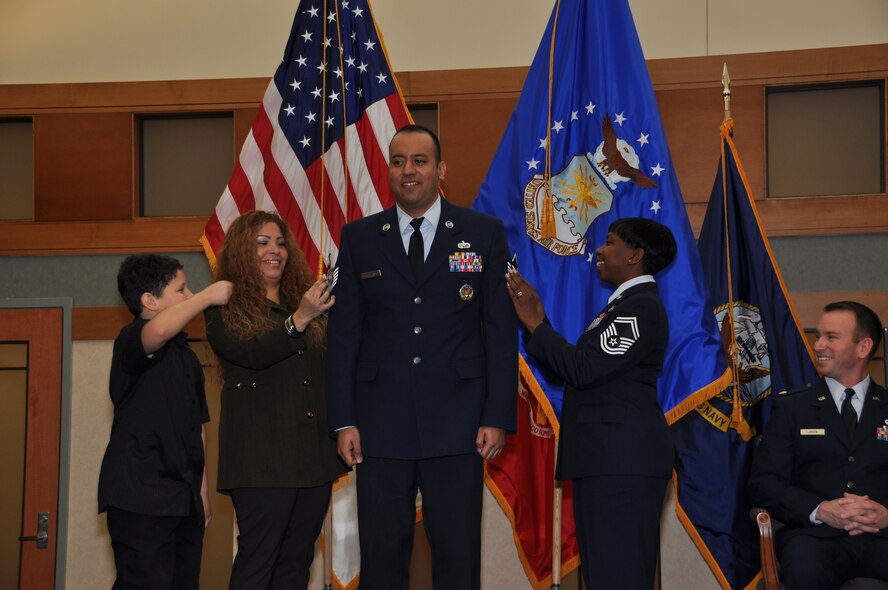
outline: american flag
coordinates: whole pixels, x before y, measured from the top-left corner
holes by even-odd
[[[281,64],[269,84],[249,134],[226,187],[205,228],[201,241],[211,263],[223,244],[225,231],[237,216],[252,209],[275,211],[287,222],[313,269],[336,260],[341,227],[347,222],[376,212],[395,204],[388,183],[388,145],[396,130],[412,121],[390,67],[382,39],[366,0],[303,0],[299,4]],[[351,590],[357,586],[360,559],[358,546],[354,476],[338,481],[333,494],[333,583],[338,590]]]
[[[249,134],[223,194],[205,228],[202,243],[211,262],[223,244],[225,230],[238,215],[253,209],[276,211],[287,222],[309,262],[320,271],[324,264],[336,260],[341,227],[347,222],[379,211],[394,204],[387,180],[388,144],[395,131],[411,121],[390,67],[384,46],[367,0],[303,0],[299,4],[281,64],[269,84]]]

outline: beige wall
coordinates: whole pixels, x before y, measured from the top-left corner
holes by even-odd
[[[71,590],[90,590],[98,588],[110,588],[114,580],[114,563],[104,517],[97,514],[97,490],[99,470],[110,433],[113,408],[108,393],[108,381],[112,352],[112,342],[80,341],[73,344],[72,355],[70,469],[68,504],[68,528],[66,574],[66,589]]]
[[[211,3],[177,0],[142,2],[111,0],[3,0],[0,4],[0,84],[254,77],[271,76],[278,62],[293,18],[297,0],[264,0],[260,4],[237,0],[215,0]],[[850,0],[840,6],[830,0],[671,0],[629,0],[647,59],[888,43],[888,3],[883,0]],[[395,69],[401,71],[495,67],[529,65],[554,2],[550,0],[410,0],[374,0],[373,7]]]

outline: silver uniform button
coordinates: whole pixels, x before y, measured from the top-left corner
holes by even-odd
[[[422,303],[422,298],[418,296],[414,298],[414,303],[417,304],[417,305]]]
[[[421,357],[417,356],[413,358],[413,362],[415,365],[419,365],[421,362]]]
[[[420,326],[415,326],[414,329],[414,333],[418,335],[419,333],[420,335],[422,331],[422,327]]]

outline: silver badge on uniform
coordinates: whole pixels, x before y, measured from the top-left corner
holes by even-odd
[[[460,241],[458,244],[458,248],[461,249],[467,249],[471,247],[471,243],[464,241]]]
[[[618,316],[613,321],[600,335],[600,346],[605,353],[612,355],[623,355],[638,339],[640,334],[636,317],[631,317]]]
[[[606,312],[603,312],[593,320],[586,329],[585,331],[587,332],[592,330],[597,327],[602,320],[606,315]]]
[[[459,291],[460,298],[465,301],[469,301],[473,297],[474,293],[473,289],[469,284],[464,284]]]
[[[382,231],[386,232],[390,230],[391,226],[389,223],[385,223],[382,227]]]
[[[452,229],[454,226],[453,222],[449,220],[445,221],[445,227],[449,229]]]

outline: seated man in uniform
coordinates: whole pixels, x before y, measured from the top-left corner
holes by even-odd
[[[838,589],[847,580],[859,577],[877,578],[888,581],[888,451],[888,392],[869,377],[867,366],[882,337],[882,323],[873,311],[860,303],[845,301],[827,304],[818,325],[814,350],[821,379],[803,390],[774,401],[773,411],[755,456],[749,487],[751,505],[760,506],[785,525],[777,534],[776,543],[782,579],[788,589]]]

